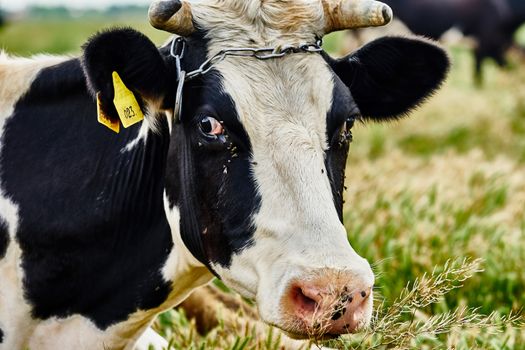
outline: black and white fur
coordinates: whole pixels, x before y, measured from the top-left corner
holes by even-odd
[[[443,81],[449,64],[445,53],[431,43],[417,39],[384,38],[370,44],[350,56],[337,60],[321,54],[296,54],[277,60],[227,59],[216,65],[211,73],[190,82],[185,86],[182,124],[173,124],[171,111],[176,83],[174,64],[167,48],[157,49],[145,36],[129,29],[113,29],[89,39],[81,58],[45,57],[23,59],[0,56],[0,236],[0,349],[57,349],[133,348],[142,334],[139,346],[152,342],[161,347],[163,341],[147,329],[157,314],[181,302],[193,289],[208,282],[215,274],[244,296],[255,299],[262,319],[298,336],[301,330],[279,302],[290,281],[324,268],[348,270],[374,283],[370,265],[350,247],[341,219],[342,186],[348,145],[342,138],[347,117],[361,114],[364,120],[386,120],[403,116],[430,95]],[[298,33],[272,36],[227,26],[228,16],[210,17],[210,7],[193,7],[200,30],[189,38],[183,67],[191,71],[211,55],[225,47],[277,45],[282,42],[311,42],[316,39],[306,28]],[[129,88],[136,93],[147,116],[144,122],[116,134],[97,123],[94,93],[101,92],[104,111],[115,119],[110,72],[117,71]],[[207,115],[222,121],[227,136],[209,139],[198,126]],[[371,300],[365,312],[370,319]],[[255,8],[256,0],[245,4]]]

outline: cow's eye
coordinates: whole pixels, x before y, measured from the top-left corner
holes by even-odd
[[[220,122],[216,119],[210,116],[203,116],[198,123],[200,131],[206,136],[211,137],[216,137],[224,134],[224,129]]]

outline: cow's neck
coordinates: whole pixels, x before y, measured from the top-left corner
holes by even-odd
[[[89,319],[101,329],[133,318],[137,324],[147,323],[156,313],[177,302],[196,285],[204,283],[210,278],[203,268],[188,264],[187,256],[181,253],[179,243],[174,246],[172,235],[164,209],[164,180],[169,137],[167,123],[162,123],[157,133],[149,132],[139,125],[122,131],[117,135],[96,122],[96,107],[92,97],[88,95],[79,60],[71,60],[43,69],[31,83],[28,92],[16,103],[10,116],[4,119],[0,162],[2,191],[18,206],[19,225],[15,238],[22,250],[22,260],[25,294],[33,309],[33,315],[41,320],[56,317],[66,318],[77,313]],[[54,280],[51,290],[42,280]],[[151,310],[146,313],[136,313],[146,309]],[[192,277],[195,270],[202,272]]]

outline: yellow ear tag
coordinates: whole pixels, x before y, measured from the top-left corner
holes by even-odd
[[[117,72],[113,72],[112,75],[113,79],[114,93],[114,99],[113,101],[119,116],[124,128],[127,128],[143,120],[144,116],[136,99],[133,92],[128,89],[123,82]]]
[[[120,129],[120,124],[118,121],[114,122],[106,116],[102,110],[101,106],[100,93],[97,93],[97,115],[98,121],[99,123],[104,125],[110,129],[117,133],[119,133]]]

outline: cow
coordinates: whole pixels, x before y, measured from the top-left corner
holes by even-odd
[[[326,338],[358,331],[369,324],[372,312],[374,277],[370,264],[351,247],[342,220],[342,197],[347,155],[354,122],[387,121],[402,118],[432,95],[448,75],[449,60],[445,51],[427,39],[390,37],[381,38],[342,59],[334,59],[321,49],[319,39],[331,32],[348,28],[385,25],[393,15],[387,4],[369,0],[212,0],[204,2],[154,1],[149,10],[150,21],[155,27],[175,34],[170,44],[157,48],[145,35],[128,28],[112,28],[89,38],[80,57],[41,56],[30,58],[0,56],[0,349],[144,349],[149,342],[160,348],[168,344],[149,328],[156,315],[180,303],[192,290],[209,282],[215,276],[246,298],[254,299],[262,320],[296,338]]]
[[[391,7],[396,15],[413,33],[426,36],[436,40],[453,27],[457,27],[464,35],[472,36],[477,42],[475,50],[475,72],[474,77],[477,85],[481,85],[483,80],[482,65],[485,59],[492,58],[502,67],[506,66],[505,53],[512,45],[515,32],[525,21],[525,2],[521,0],[384,0]]]

